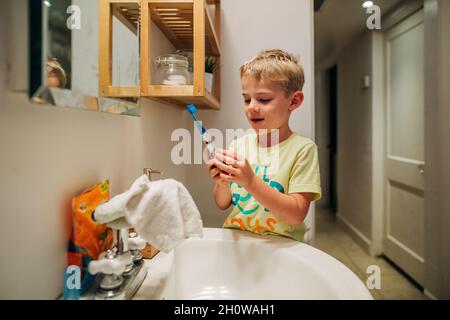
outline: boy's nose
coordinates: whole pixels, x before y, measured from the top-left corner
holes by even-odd
[[[249,111],[254,112],[258,112],[259,110],[259,103],[255,100],[252,99],[249,104],[248,109]]]

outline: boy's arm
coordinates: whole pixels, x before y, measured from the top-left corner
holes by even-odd
[[[216,204],[221,210],[225,210],[229,208],[231,204],[231,198],[232,200],[231,192],[231,188],[229,183],[224,184],[216,183],[214,189],[214,196]]]
[[[247,160],[232,152],[224,150],[222,154],[215,155],[219,161],[214,161],[215,166],[222,171],[220,174],[220,178],[226,181],[231,181],[238,183],[248,191],[260,204],[283,220],[289,225],[295,226],[304,221],[308,212],[310,204],[313,198],[312,193],[294,193],[287,195],[280,192],[272,188],[259,177],[255,175],[250,165]]]
[[[214,192],[214,198],[217,206],[222,210],[228,209],[231,204],[231,198],[232,200],[230,183],[228,181],[224,181],[220,176],[220,170],[215,165],[211,163],[207,163],[207,167],[210,175],[213,180],[214,180],[215,184],[213,194]]]

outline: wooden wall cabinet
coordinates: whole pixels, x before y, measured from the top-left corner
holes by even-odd
[[[194,103],[200,108],[220,110],[220,0],[100,0],[99,21],[99,84],[100,96],[111,97],[140,97],[155,100],[184,108],[188,103]],[[152,84],[151,73],[154,64],[150,59],[152,50],[149,39],[151,34],[152,22],[159,28],[176,49],[187,50],[193,50],[193,83],[189,85],[173,86]],[[139,36],[140,48],[140,86],[112,86],[112,20],[113,16]],[[214,93],[209,93],[204,86],[205,56],[215,56],[216,66],[214,77]],[[213,24],[208,8],[211,4],[215,5],[215,23]]]

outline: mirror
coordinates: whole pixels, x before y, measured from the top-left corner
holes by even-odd
[[[30,76],[29,95],[32,103],[48,104],[60,107],[68,107],[100,112],[107,112],[124,115],[139,116],[140,102],[139,98],[116,99],[99,97],[98,82],[98,32],[99,0],[29,0],[30,50]],[[139,85],[139,36],[122,27],[117,18],[113,17],[114,30],[112,38],[114,44],[120,44],[114,46],[112,70],[114,83],[124,83],[132,85]]]

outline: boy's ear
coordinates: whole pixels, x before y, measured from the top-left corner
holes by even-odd
[[[304,95],[302,91],[296,91],[292,96],[290,106],[289,105],[289,110],[292,111],[300,107],[304,99]]]

